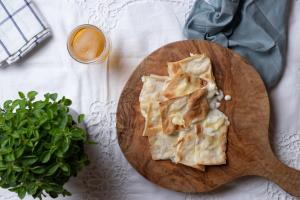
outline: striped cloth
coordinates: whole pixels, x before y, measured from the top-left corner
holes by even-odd
[[[50,36],[50,29],[42,18],[39,12],[34,4],[31,0],[0,0],[0,67],[6,66],[17,61],[48,37]]]

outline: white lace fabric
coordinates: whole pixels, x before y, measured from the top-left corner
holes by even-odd
[[[87,116],[85,121],[90,138],[98,143],[87,147],[87,152],[92,163],[66,185],[73,195],[69,197],[61,197],[57,199],[80,200],[160,200],[171,199],[175,200],[226,199],[230,200],[239,199],[247,200],[260,199],[272,199],[287,200],[298,199],[287,194],[275,184],[262,178],[256,177],[245,177],[224,186],[212,192],[204,194],[188,194],[175,192],[164,189],[150,182],[137,173],[128,163],[124,157],[118,145],[116,134],[116,109],[119,96],[126,82],[135,68],[143,58],[157,48],[167,43],[184,39],[182,31],[185,20],[195,0],[50,0],[35,0],[38,6],[52,28],[53,38],[38,51],[26,60],[1,72],[0,81],[0,101],[17,96],[17,91],[37,90],[41,93],[54,91],[67,96],[73,100],[73,108]],[[272,112],[271,135],[274,150],[281,160],[290,166],[300,169],[300,117],[299,103],[300,99],[299,91],[300,81],[300,57],[297,49],[300,45],[298,34],[300,30],[300,11],[300,1],[293,0],[291,8],[289,23],[289,35],[288,58],[286,70],[281,82],[270,94]],[[66,49],[66,39],[68,34],[75,26],[84,23],[91,23],[100,27],[108,33],[112,42],[112,49],[108,67],[104,64],[86,65],[79,64],[70,58]],[[1,188],[0,193],[0,200],[18,200],[17,195]],[[27,196],[26,200],[33,199]]]

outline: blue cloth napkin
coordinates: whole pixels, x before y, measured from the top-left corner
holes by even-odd
[[[197,0],[185,25],[184,30],[184,34],[190,39],[203,39],[219,43],[223,46],[230,48],[236,51],[248,60],[256,69],[260,74],[268,88],[276,85],[282,74],[285,62],[286,40],[286,21],[288,4],[288,0]]]
[[[4,67],[19,60],[21,58],[35,47],[44,40],[50,36],[50,29],[46,23],[41,16],[34,3],[30,0],[0,0],[0,67]]]

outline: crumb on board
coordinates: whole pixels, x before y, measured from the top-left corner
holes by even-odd
[[[229,101],[233,98],[229,95],[225,95],[224,99],[226,100],[224,101]]]

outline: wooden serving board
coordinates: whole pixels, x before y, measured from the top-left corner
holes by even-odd
[[[210,42],[194,40],[188,40],[172,43],[162,47],[151,54],[139,65],[130,78],[125,86],[120,98],[117,111],[117,131],[119,144],[125,156],[131,165],[141,174],[149,180],[163,187],[177,191],[186,192],[206,192],[214,189],[239,177],[251,175],[261,176],[273,181],[293,196],[300,196],[300,172],[285,165],[278,160],[274,155],[271,148],[268,135],[269,133],[269,126],[270,110],[268,96],[262,80],[253,67],[237,54],[230,50]],[[142,86],[141,76],[150,74],[167,75],[166,63],[169,61],[176,61],[188,57],[192,53],[204,53],[210,57],[213,65],[213,69],[216,79],[218,87],[224,91],[224,94],[228,94],[232,96],[232,101],[222,101],[220,109],[228,116],[231,123],[228,133],[227,156],[227,164],[219,166],[208,166],[204,172],[179,164],[174,164],[170,161],[152,161],[147,137],[142,136],[144,125],[144,119],[140,113],[139,100],[139,96]]]

